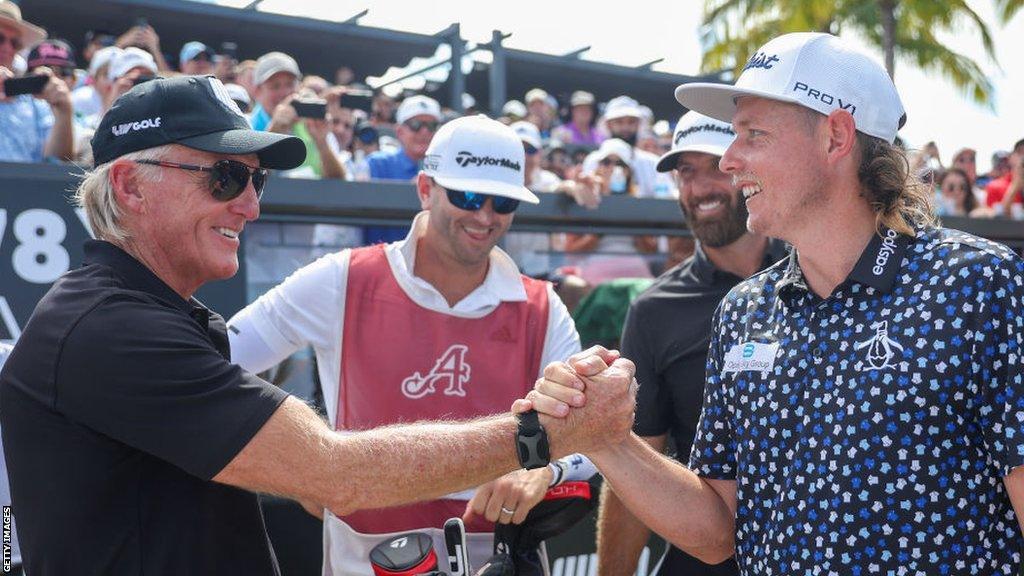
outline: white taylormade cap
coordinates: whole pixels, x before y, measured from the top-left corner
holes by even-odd
[[[792,33],[777,37],[764,45],[751,57],[735,85],[696,83],[680,85],[675,92],[676,99],[686,107],[724,121],[731,121],[739,96],[755,96],[798,104],[827,115],[836,110],[845,109],[853,116],[858,131],[890,142],[894,142],[898,129],[905,123],[906,115],[895,86],[883,68],[868,56],[848,45],[835,36],[821,33]]]
[[[481,115],[460,117],[443,125],[435,134],[426,152],[423,162],[423,171],[444,188],[502,196],[537,204],[540,199],[525,187],[525,151],[519,136],[510,127]]]
[[[722,156],[735,138],[735,133],[729,124],[692,111],[682,116],[676,126],[673,136],[673,144],[671,150],[661,157],[656,166],[657,172],[668,172],[676,168],[679,155],[684,152],[701,152],[718,156]]]

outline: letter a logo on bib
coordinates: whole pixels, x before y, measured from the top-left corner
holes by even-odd
[[[435,392],[437,383],[445,384],[443,392],[445,396],[467,396],[463,385],[469,381],[472,367],[464,360],[468,349],[466,345],[455,344],[451,346],[438,358],[430,372],[422,376],[418,371],[403,380],[401,384],[401,391],[407,398],[418,399]]]

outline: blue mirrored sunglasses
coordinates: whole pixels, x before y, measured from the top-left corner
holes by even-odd
[[[447,197],[452,204],[458,208],[469,211],[476,211],[482,208],[488,199],[492,199],[492,206],[495,212],[499,214],[509,214],[514,212],[518,208],[520,201],[518,200],[502,196],[490,195],[481,193],[452,190],[446,188]]]

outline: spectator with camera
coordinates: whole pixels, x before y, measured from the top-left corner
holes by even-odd
[[[287,176],[298,177],[344,179],[344,169],[327,144],[328,133],[326,103],[316,99],[311,91],[306,98],[299,98],[299,84],[301,75],[297,62],[290,56],[281,52],[271,52],[259,57],[252,77],[256,92],[256,103],[250,117],[250,123],[254,129],[285,134],[293,134],[301,139],[306,147],[306,159],[300,167],[286,172]],[[296,102],[309,102],[312,106],[300,106]]]
[[[40,162],[47,158],[70,160],[73,156],[73,110],[68,86],[47,67],[38,68],[31,77],[15,78],[13,71],[15,55],[24,48],[38,43],[47,36],[45,30],[23,20],[18,6],[9,0],[0,0],[0,161],[19,162]]]
[[[145,18],[138,18],[133,26],[116,40],[116,46],[123,49],[134,47],[148,52],[156,63],[158,71],[165,72],[173,71],[164,57],[160,45],[160,39],[153,27],[149,25]]]

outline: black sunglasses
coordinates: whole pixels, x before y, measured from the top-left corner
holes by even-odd
[[[612,160],[608,158],[603,158],[605,159],[600,160],[599,164],[606,167],[609,166],[616,165],[620,167],[627,168],[630,166],[622,160]]]
[[[431,120],[423,121],[425,120],[410,119],[404,123],[408,128],[415,132],[417,132],[425,127],[431,132],[435,132],[440,124],[436,121]]]
[[[264,190],[268,174],[268,170],[264,168],[251,167],[242,162],[234,160],[222,160],[209,167],[154,160],[135,160],[136,163],[193,171],[210,172],[210,191],[215,199],[225,202],[232,200],[243,194],[251,178],[258,200],[260,199]]]
[[[480,193],[454,190],[445,188],[449,201],[458,208],[468,211],[476,211],[482,208],[488,199],[492,199],[492,206],[495,212],[499,214],[509,214],[514,212],[518,208],[520,201],[511,198]]]

